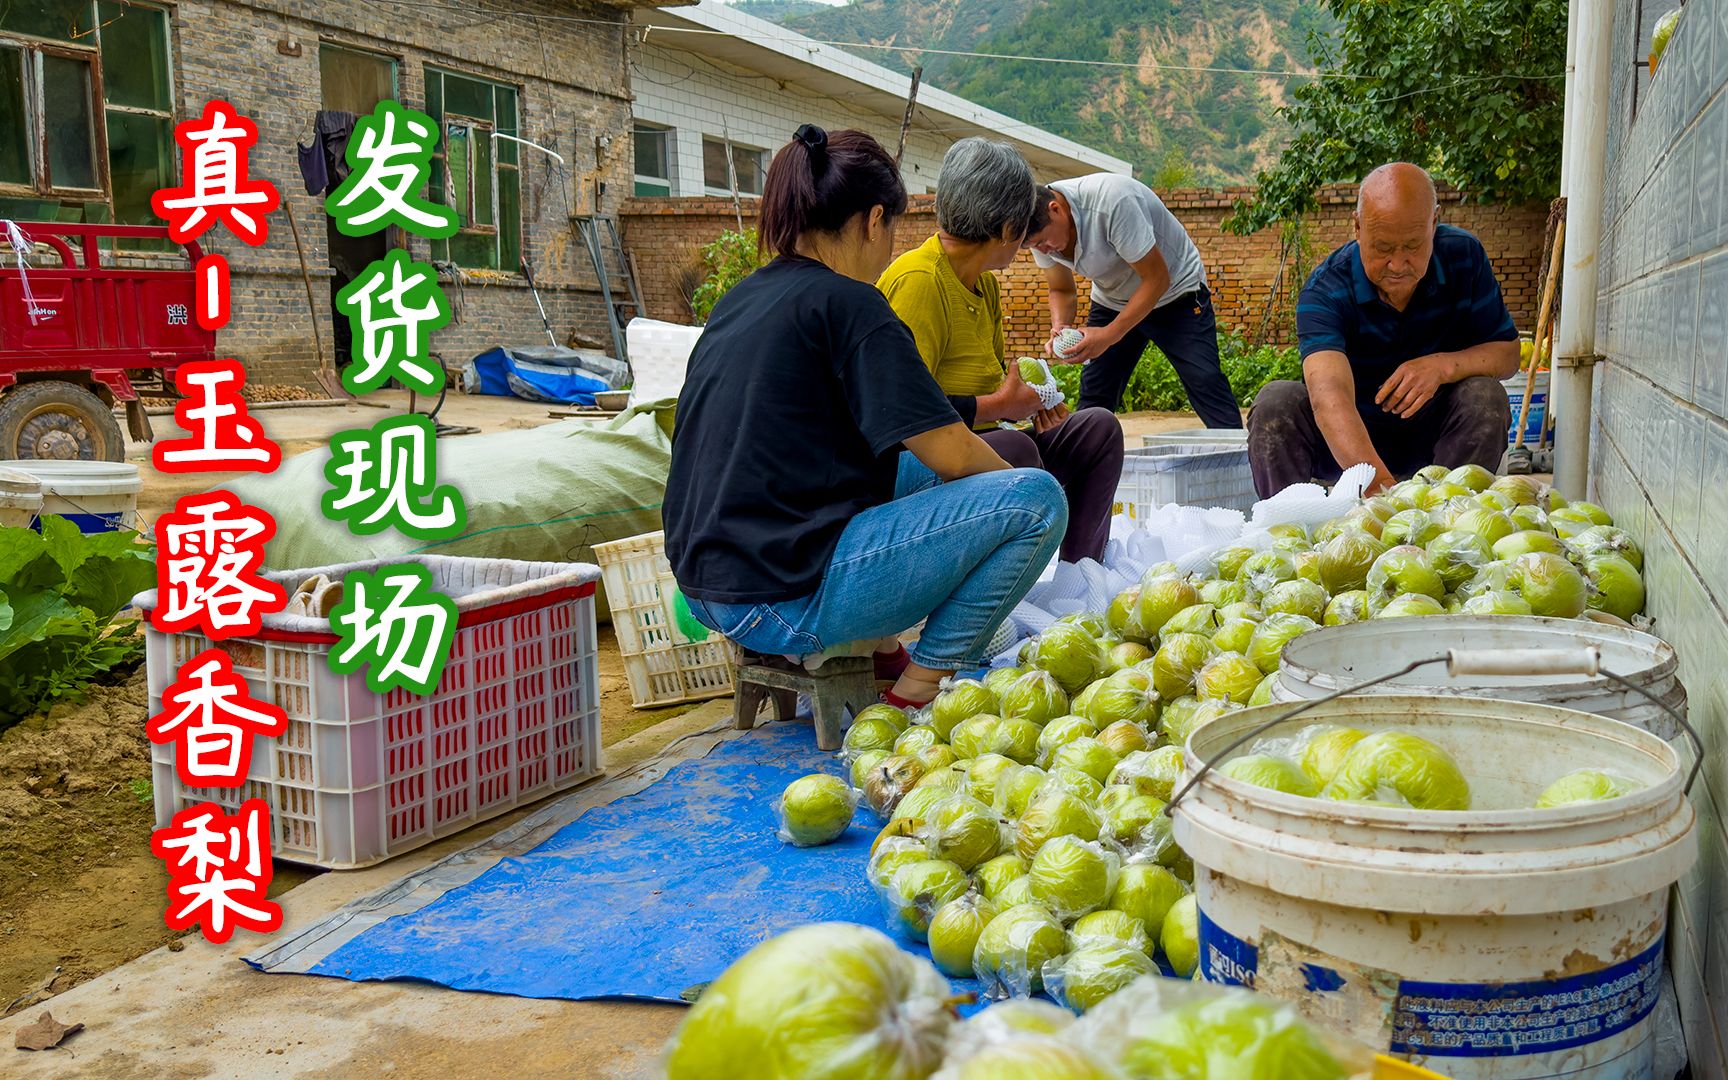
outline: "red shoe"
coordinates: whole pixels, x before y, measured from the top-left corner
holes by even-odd
[[[892,653],[874,653],[872,657],[874,668],[874,678],[878,681],[896,682],[910,664],[909,654],[902,644]]]

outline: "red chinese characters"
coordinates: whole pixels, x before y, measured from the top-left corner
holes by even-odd
[[[163,692],[163,711],[148,720],[147,736],[155,744],[173,743],[176,748],[176,767],[182,783],[189,787],[240,787],[249,773],[253,736],[275,737],[285,732],[288,720],[283,709],[252,699],[244,680],[234,672],[230,658],[218,649],[207,650],[180,667],[177,680]]]
[[[257,140],[257,126],[225,101],[208,101],[201,119],[179,123],[174,135],[183,150],[183,186],[158,190],[151,198],[156,213],[169,222],[171,239],[178,243],[198,238],[219,221],[247,245],[264,244],[268,234],[266,215],[278,207],[280,195],[268,181],[250,179],[247,151]]]
[[[159,471],[179,473],[210,471],[275,471],[282,456],[278,445],[266,437],[259,422],[250,416],[240,392],[246,377],[239,362],[229,359],[184,364],[176,370],[176,384],[183,397],[175,406],[176,423],[191,434],[192,438],[159,440],[153,448],[153,462]]]
[[[275,522],[267,512],[241,503],[231,493],[219,491],[181,497],[174,511],[157,518],[159,603],[151,615],[152,626],[166,633],[198,628],[213,639],[258,633],[263,614],[281,611],[288,601],[285,588],[258,575],[265,543],[275,535]]]
[[[282,908],[265,898],[272,873],[267,803],[260,799],[248,799],[232,817],[213,804],[202,803],[177,813],[168,827],[156,830],[151,839],[152,853],[166,861],[170,875],[166,923],[171,929],[186,930],[197,924],[208,941],[225,943],[237,927],[265,933],[281,928]]]

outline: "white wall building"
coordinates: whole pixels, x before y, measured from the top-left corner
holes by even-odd
[[[907,76],[709,0],[690,6],[637,12],[637,25],[646,37],[632,55],[637,196],[729,195],[725,146],[728,136],[740,193],[759,195],[768,160],[802,123],[867,130],[891,150],[896,144],[911,80]],[[932,192],[946,148],[963,137],[983,135],[1007,139],[1021,149],[1041,182],[1093,172],[1130,173],[1129,163],[926,85],[921,86],[901,170],[910,193]]]

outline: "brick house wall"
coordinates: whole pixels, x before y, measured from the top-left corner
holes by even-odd
[[[1634,0],[1617,0],[1602,231],[1599,265],[1593,420],[1589,452],[1591,493],[1644,547],[1647,608],[1659,633],[1676,647],[1692,720],[1706,744],[1704,769],[1691,797],[1699,819],[1700,859],[1678,888],[1669,926],[1670,960],[1694,1078],[1719,1080],[1728,1074],[1728,668],[1728,498],[1728,208],[1728,0],[1688,0],[1655,76],[1633,66],[1630,58],[1648,55],[1652,25],[1668,4],[1644,4],[1641,26]]]
[[[1282,268],[1283,287],[1270,318],[1265,317],[1274,286],[1280,280],[1281,237],[1273,228],[1244,237],[1225,234],[1220,226],[1234,199],[1247,195],[1247,189],[1179,190],[1160,194],[1193,238],[1205,261],[1221,329],[1255,336],[1265,320],[1265,340],[1282,343],[1293,340],[1291,296],[1314,264],[1351,237],[1351,217],[1356,197],[1354,184],[1326,188],[1321,194],[1321,208],[1306,221],[1306,255],[1292,258]],[[651,317],[674,322],[691,322],[687,290],[700,280],[699,248],[736,224],[731,200],[710,198],[643,198],[627,200],[620,215],[626,244],[637,262],[644,302]],[[1546,207],[1463,203],[1455,192],[1442,193],[1441,220],[1465,228],[1481,238],[1499,276],[1508,305],[1521,332],[1534,331]],[[1037,352],[1048,324],[1043,276],[1026,252],[1001,276],[1010,352]],[[935,231],[934,195],[913,195],[907,216],[896,227],[897,252],[919,245]],[[748,201],[743,205],[747,226],[754,223],[754,206]]]
[[[207,235],[207,248],[230,257],[233,321],[218,336],[218,354],[242,359],[253,382],[313,385],[316,333],[331,356],[330,270],[322,196],[307,195],[296,164],[295,140],[307,138],[321,101],[320,42],[386,54],[397,60],[397,101],[424,111],[426,65],[478,76],[517,88],[520,135],[564,155],[567,165],[561,177],[550,158],[522,149],[522,244],[561,344],[572,329],[595,341],[608,338],[592,269],[569,221],[572,206],[587,212],[598,189],[600,212],[613,213],[632,184],[626,9],[583,0],[521,0],[511,8],[529,14],[483,15],[480,9],[378,5],[359,0],[330,0],[314,5],[275,0],[182,0],[172,12],[175,95],[179,117],[197,116],[212,97],[227,100],[257,123],[260,137],[251,154],[252,173],[275,182],[297,223],[314,294],[310,307],[287,211],[272,214],[268,243],[249,249],[218,229]],[[445,274],[443,283],[459,321],[433,334],[431,347],[451,366],[493,345],[546,343],[539,315],[524,279],[514,270],[471,273],[459,289]],[[429,260],[428,241],[410,238],[413,258]]]

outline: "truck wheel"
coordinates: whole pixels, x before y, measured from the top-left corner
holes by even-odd
[[[0,457],[16,459],[65,459],[123,461],[125,448],[123,435],[108,406],[89,390],[61,380],[23,383],[0,397]]]

